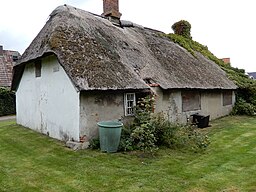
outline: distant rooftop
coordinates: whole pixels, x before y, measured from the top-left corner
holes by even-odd
[[[4,50],[2,45],[0,45],[0,87],[9,87],[11,86],[12,76],[12,70],[15,63],[16,65],[16,63],[20,56],[19,52],[10,50]]]
[[[252,79],[256,79],[256,72],[248,72],[249,77]]]

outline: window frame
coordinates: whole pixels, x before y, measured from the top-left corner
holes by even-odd
[[[223,106],[229,106],[233,104],[233,93],[230,89],[230,92],[228,89],[227,91],[223,91],[222,94]]]
[[[134,108],[136,105],[136,94],[134,93],[125,93],[124,96],[124,106],[125,116],[134,116]]]
[[[183,91],[181,92],[182,108],[182,112],[196,111],[201,110],[201,95],[200,91],[194,91],[191,90],[187,91]],[[191,103],[195,101],[192,101],[196,99],[197,97],[197,104],[198,102],[197,106],[193,105],[191,105],[190,108],[188,104],[189,102]],[[194,97],[191,97],[192,96]]]

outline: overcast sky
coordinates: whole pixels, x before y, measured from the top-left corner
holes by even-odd
[[[122,14],[121,19],[128,20],[141,25],[162,31],[166,33],[173,33],[171,28],[172,24],[182,19],[189,21],[192,26],[191,33],[194,40],[199,42],[204,45],[207,45],[210,51],[220,58],[230,57],[232,66],[244,69],[248,72],[256,72],[256,51],[254,47],[256,44],[256,22],[255,0],[174,0],[119,0],[120,10]],[[47,21],[49,15],[57,6],[65,4],[71,5],[100,15],[103,11],[102,0],[43,0],[39,1],[35,0],[7,0],[0,3],[0,43],[6,49],[17,50],[22,54]]]

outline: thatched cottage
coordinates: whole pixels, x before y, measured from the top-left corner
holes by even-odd
[[[119,20],[118,0],[104,0],[104,14],[100,16],[66,5],[57,7],[51,14],[48,21],[23,54],[21,60],[14,68],[14,76],[11,89],[16,90],[17,104],[17,123],[61,140],[72,140],[79,141],[80,137],[86,136],[90,138],[97,135],[97,122],[105,120],[122,119],[133,115],[133,109],[138,98],[152,92],[156,93],[156,112],[160,111],[164,112],[170,121],[186,122],[189,115],[196,113],[208,115],[213,119],[229,114],[235,101],[234,91],[236,87],[233,82],[228,79],[224,71],[216,64],[197,52],[195,57],[186,50],[163,36],[161,32],[143,27],[130,22]]]

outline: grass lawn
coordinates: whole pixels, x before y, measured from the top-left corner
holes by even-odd
[[[76,152],[64,147],[63,143],[47,137],[20,126],[16,125],[14,121],[4,121],[0,122],[0,191],[25,191],[23,192],[36,191],[94,191],[98,192],[105,191],[188,191],[196,192],[211,191],[239,192],[237,191],[256,191],[256,118],[248,117],[240,117],[236,116],[223,118],[212,122],[212,127],[202,130],[209,133],[211,143],[206,151],[198,153],[161,149],[155,157],[147,158],[139,157],[138,155],[121,153],[109,154],[89,150]]]

